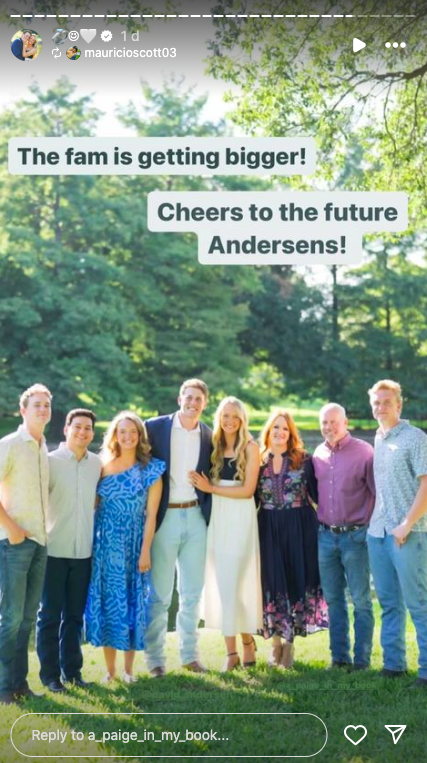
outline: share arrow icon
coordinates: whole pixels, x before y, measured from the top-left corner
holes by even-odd
[[[394,744],[396,745],[406,728],[406,725],[385,725],[385,727],[391,734],[392,735]]]

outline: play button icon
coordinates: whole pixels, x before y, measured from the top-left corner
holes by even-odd
[[[353,52],[355,53],[366,47],[366,43],[365,43],[361,40],[357,38],[353,38]]]

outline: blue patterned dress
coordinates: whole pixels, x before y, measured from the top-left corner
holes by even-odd
[[[140,574],[138,564],[142,544],[148,489],[165,472],[165,463],[153,457],[145,467],[139,463],[120,473],[104,477],[98,484],[99,505],[96,511],[92,574],[85,614],[87,640],[96,646],[107,646],[122,650],[141,650],[145,648],[145,634],[147,623],[147,605],[149,597],[149,573]]]

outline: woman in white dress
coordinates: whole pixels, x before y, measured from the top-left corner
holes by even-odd
[[[256,489],[260,463],[259,449],[248,430],[248,415],[242,402],[234,397],[227,397],[221,401],[215,414],[213,437],[212,467],[209,478],[202,473],[190,472],[191,483],[199,489],[213,494],[211,518],[208,529],[205,587],[205,627],[222,629],[228,656],[223,671],[230,671],[241,665],[236,645],[236,634],[241,633],[243,649],[243,667],[255,665],[256,644],[252,634],[256,633],[262,624],[262,598],[260,578],[260,560],[258,530],[254,494]]]

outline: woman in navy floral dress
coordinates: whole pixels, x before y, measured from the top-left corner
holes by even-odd
[[[272,638],[272,648],[269,664],[288,668],[293,666],[293,644],[295,635],[305,636],[317,630],[328,627],[327,607],[320,588],[317,543],[318,523],[313,504],[317,504],[317,485],[311,458],[303,449],[303,444],[291,415],[286,410],[278,410],[271,415],[261,434],[261,454],[262,462],[258,484],[258,496],[260,507],[258,515],[261,557],[261,571],[263,595],[263,634],[265,638]]]
[[[144,649],[149,591],[150,550],[155,530],[156,517],[162,490],[161,476],[165,469],[165,462],[150,457],[150,448],[144,424],[134,413],[125,411],[117,415],[106,433],[103,447],[104,467],[98,489],[99,505],[96,511],[92,574],[86,610],[86,636],[93,645],[103,647],[107,671],[104,683],[116,677],[116,649],[124,650],[124,682],[134,682],[133,667],[135,651]]]

